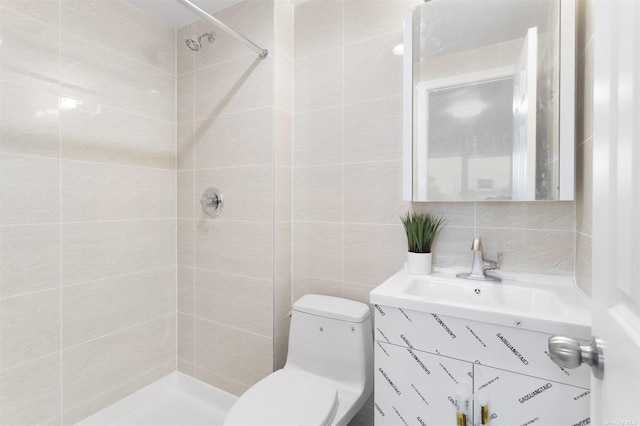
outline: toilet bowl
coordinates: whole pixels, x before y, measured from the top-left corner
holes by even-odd
[[[224,426],[344,426],[354,417],[373,391],[373,339],[369,306],[362,303],[334,297],[318,295],[304,295],[293,305],[287,360],[284,368],[269,375],[247,390],[232,407],[225,419]]]

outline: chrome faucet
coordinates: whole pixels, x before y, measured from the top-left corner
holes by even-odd
[[[502,253],[499,251],[497,261],[489,260],[485,260],[483,256],[482,245],[480,235],[476,235],[472,243],[471,249],[473,252],[473,258],[471,272],[469,273],[460,273],[456,275],[457,277],[476,280],[493,281],[499,282],[502,280],[497,277],[485,274],[487,270],[492,270],[499,269],[502,259]]]

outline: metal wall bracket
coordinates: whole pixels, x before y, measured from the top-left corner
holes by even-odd
[[[216,188],[211,187],[205,190],[202,197],[200,201],[204,212],[211,217],[215,217],[219,215],[222,210],[223,206],[223,197],[220,191]]]

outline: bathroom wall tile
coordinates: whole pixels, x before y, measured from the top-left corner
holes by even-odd
[[[292,213],[294,220],[316,221],[339,222],[342,218],[342,166],[338,165],[334,166],[325,166],[296,168],[292,169],[293,177],[292,199],[293,209]]]
[[[475,203],[469,202],[426,202],[424,203],[412,203],[412,210],[417,213],[423,213],[428,212],[434,215],[444,217],[446,221],[445,227],[475,227],[475,221],[476,207]],[[470,239],[469,246],[471,243]]]
[[[58,225],[22,225],[20,226],[6,226],[0,227],[0,298],[15,295],[60,287],[60,231]]]
[[[181,359],[177,359],[177,371],[188,375],[192,377],[195,377],[195,372],[196,368],[194,364],[190,363],[187,362]],[[180,335],[179,331],[178,333],[178,337]]]
[[[342,279],[342,223],[306,222],[294,222],[293,227],[292,258],[293,274],[323,279],[339,281]]]
[[[0,299],[0,340],[2,344],[0,348],[0,370],[4,370],[60,350],[60,297],[58,289],[18,296]]]
[[[15,84],[0,82],[0,131],[0,151],[4,153],[33,155],[48,157],[59,157],[60,151],[60,127],[57,88],[50,83],[35,82],[27,86]]]
[[[575,275],[577,284],[590,298],[592,294],[592,238],[589,236],[578,232],[576,235],[576,256]]]
[[[594,95],[593,91],[594,85],[594,78],[593,71],[595,43],[591,42],[583,53],[579,53],[577,58],[576,75],[577,84],[576,97],[576,140],[578,144],[593,136],[593,103]]]
[[[290,313],[292,305],[292,282],[291,275],[287,277],[276,279],[274,283],[274,314],[273,318],[274,352],[274,370],[282,368],[286,359],[287,349],[287,344],[290,325]]]
[[[54,23],[55,27],[50,27],[7,9],[2,9],[2,25],[0,29],[0,34],[2,42],[2,51],[0,56],[2,63],[2,81],[16,83],[26,86],[33,84],[41,85],[45,83],[55,86],[59,79],[59,69],[58,65],[60,46],[60,39],[57,24],[53,19],[49,22]],[[45,2],[44,9],[48,8]]]
[[[176,101],[174,76],[105,48],[92,44],[80,38],[62,32],[61,72],[62,96],[91,103],[95,103],[174,123],[176,118],[175,111]]]
[[[350,282],[371,285],[378,285],[402,268],[403,264],[406,260],[406,236],[402,225],[379,225],[345,224],[344,233],[344,280]]]
[[[195,274],[195,311],[197,318],[204,319],[264,336],[269,337],[273,335],[273,281],[196,269]]]
[[[273,370],[276,371],[283,368],[286,362],[288,353],[289,332],[288,330],[274,336],[274,343],[273,366]]]
[[[72,161],[61,161],[61,181],[63,190],[61,195],[62,211],[62,221],[75,222],[80,221],[138,219],[173,218],[176,214],[176,182],[175,171],[153,169]]]
[[[582,0],[577,2],[576,15],[576,26],[577,33],[576,48],[579,56],[583,52],[585,48],[592,40],[594,33],[594,18],[593,14],[594,10],[594,0]]]
[[[0,204],[2,208],[0,212],[0,225],[39,223],[54,223],[59,221],[60,199],[60,167],[59,160],[42,158],[7,155],[0,155],[0,180],[3,184],[0,188]]]
[[[276,53],[285,55],[289,58],[293,58],[294,38],[294,6],[291,2],[284,0],[274,0],[274,15],[275,23],[274,30]]]
[[[402,160],[402,96],[393,96],[384,98],[352,104],[344,105],[344,159],[345,163],[395,160]]]
[[[65,287],[62,290],[62,347],[66,348],[93,339],[175,312],[176,300],[176,274],[175,267],[165,267],[159,269],[101,280],[89,283]]]
[[[354,300],[369,305],[369,293],[378,285],[367,285],[347,282],[343,282],[343,297],[347,299]],[[373,318],[373,311],[372,316]]]
[[[195,122],[196,135],[195,164],[195,169],[249,165],[269,164],[272,160],[273,132],[273,107],[267,107],[254,110],[216,116]]]
[[[559,275],[574,275],[574,231],[538,231],[507,229],[478,228],[477,232],[482,236],[484,252],[487,259],[495,259],[498,251],[503,252],[502,270],[542,274]]]
[[[274,87],[275,101],[274,103],[276,107],[288,112],[291,113],[293,108],[293,61],[291,58],[281,54],[276,54],[275,60],[274,79]]]
[[[274,163],[278,165],[287,166],[292,166],[293,128],[293,115],[290,113],[277,108],[275,109],[274,128]]]
[[[298,59],[294,62],[294,109],[296,113],[339,105],[342,103],[343,63],[343,48],[339,48]]]
[[[176,53],[176,75],[180,76],[186,73],[194,72],[195,68],[195,56],[197,53],[188,48],[185,43],[187,38],[194,36],[196,34],[195,21],[182,27],[176,29],[175,33]]]
[[[195,202],[199,202],[206,189],[210,187],[216,187],[222,192],[224,199],[224,208],[216,219],[220,221],[227,220],[270,221],[273,217],[273,166],[247,166],[241,167],[201,170],[197,170],[195,174]],[[199,209],[196,213],[196,217],[207,218],[203,210]]]
[[[271,83],[273,79],[273,58],[260,59],[256,54],[250,54],[209,67],[197,70],[195,74],[195,116],[197,120],[218,115],[265,107],[273,104],[274,97]]]
[[[61,118],[62,157],[68,159],[112,163],[135,166],[168,169],[174,170],[176,162],[176,148],[175,141],[176,127],[174,123],[108,107],[94,101],[84,101],[66,97],[62,99],[63,104]]]
[[[194,187],[195,171],[177,171],[177,214],[178,218],[186,218],[193,219],[195,214],[195,196]]]
[[[105,391],[121,386],[132,379],[157,367],[163,366],[168,362],[172,362],[175,369],[176,345],[176,318],[174,314],[147,322],[62,351],[62,379],[63,405],[66,411],[87,403]]]
[[[422,0],[348,0],[344,2],[345,25],[344,28],[344,44],[350,44],[391,32],[403,30],[404,11],[412,6],[420,4]]]
[[[271,279],[273,275],[273,225],[269,223],[239,222],[207,220],[197,221],[195,241],[195,264],[196,268],[266,279]]]
[[[57,29],[59,26],[59,14],[60,0],[41,0],[37,2],[20,0],[0,0],[0,6],[9,10],[16,12],[21,15],[25,16]],[[3,14],[7,12],[4,10]]]
[[[174,30],[159,20],[154,19],[145,12],[124,1],[118,1],[110,2],[109,7],[105,7],[104,2],[97,0],[66,0],[61,2],[60,14],[61,18],[61,26],[63,30],[92,43],[102,46],[159,69],[171,75],[175,74],[175,42]]]
[[[290,221],[292,214],[292,168],[276,165],[274,168],[275,177],[274,182],[274,221]]]
[[[195,86],[194,88],[195,73],[188,73],[178,76],[176,80],[176,96],[177,122],[182,123],[194,120]]]
[[[575,225],[575,203],[571,202],[561,202],[554,201],[550,202],[536,202],[482,203],[476,203],[477,227],[532,229],[561,230],[573,230]]]
[[[335,280],[329,280],[317,278],[311,276],[293,275],[292,278],[292,299],[293,303],[306,294],[318,294],[338,297],[342,297],[342,282]]]
[[[195,221],[190,219],[178,219],[177,224],[177,264],[181,266],[190,267],[194,267],[195,251]]]
[[[195,271],[193,267],[177,266],[177,312],[193,316],[195,313],[194,289]]]
[[[313,54],[342,46],[343,40],[343,0],[312,0],[299,4],[295,7],[294,22],[294,54],[296,59]]]
[[[291,248],[292,242],[292,225],[290,221],[275,222],[274,243],[275,250],[274,273],[275,280],[292,275],[291,274],[292,264],[291,260],[292,252]]]
[[[593,138],[577,146],[576,155],[576,224],[576,231],[588,235],[592,235],[592,212],[593,208],[592,203],[593,191],[592,187],[593,177]]]
[[[176,166],[177,170],[194,170],[195,154],[195,135],[194,122],[188,121],[177,125],[176,144]]]
[[[246,385],[250,386],[272,372],[272,338],[261,336],[245,331],[197,318],[195,335],[196,355],[197,366],[219,375],[229,378]]]
[[[473,227],[465,227],[445,226],[436,239],[432,247],[432,266],[448,267],[471,268],[472,256],[472,252],[470,248],[475,235]],[[482,234],[482,240],[484,245],[486,235]],[[485,257],[493,259],[494,253]],[[406,249],[406,233],[405,235],[405,251]]]
[[[117,402],[174,371],[175,371],[176,360],[172,359],[162,363],[158,366],[142,372],[142,373],[119,385],[109,389],[103,389],[103,393],[94,393],[89,401],[71,409],[65,406],[64,409],[62,426],[71,426],[91,415]]]
[[[62,224],[62,285],[73,284],[158,268],[175,264],[176,260],[175,248],[176,244],[176,220],[145,220],[141,221],[129,221]]]
[[[215,373],[196,365],[194,377],[208,384],[238,397],[242,395],[251,386],[239,382],[223,375]]]
[[[402,161],[397,161],[371,163],[347,164],[344,167],[344,222],[399,224],[400,220],[399,216],[410,208],[410,203],[402,200]]]
[[[395,46],[403,41],[403,35],[401,31],[383,35],[363,42],[345,46],[344,83],[344,97],[345,103],[351,103],[385,97],[402,95],[402,56],[395,55],[392,50]]]
[[[58,353],[38,359],[7,370],[0,371],[0,409],[0,424],[7,425],[31,425],[40,424],[52,418],[60,416],[60,357]]]
[[[177,317],[177,356],[179,360],[193,364],[195,361],[195,317],[179,313]]]
[[[232,5],[215,13],[214,16],[255,43],[263,49],[269,49],[272,53],[274,42],[274,8],[272,0],[246,0]],[[204,46],[195,56],[195,66],[197,70],[234,58],[245,55],[249,53],[259,58],[256,54],[224,32],[216,29],[213,25],[204,19],[199,19],[195,24],[196,34],[200,35],[213,30],[217,35],[215,42],[211,44],[203,38]]]
[[[294,114],[293,135],[294,140],[292,156],[293,166],[303,166],[333,164],[342,163],[342,155],[343,139],[342,135],[343,119],[342,106],[335,107]]]

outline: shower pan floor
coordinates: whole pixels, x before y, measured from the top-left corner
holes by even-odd
[[[174,372],[76,424],[78,426],[109,426],[113,425],[124,426],[221,426],[226,415],[235,401],[237,397],[206,384],[180,372]]]

